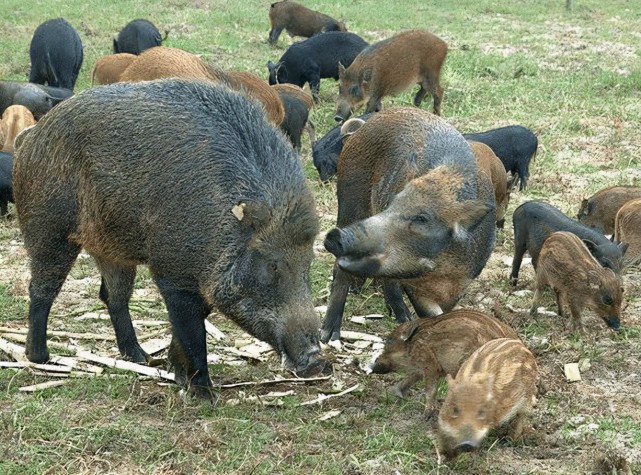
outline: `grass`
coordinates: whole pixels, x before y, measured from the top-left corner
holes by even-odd
[[[615,335],[594,316],[584,316],[585,336],[569,334],[561,318],[553,316],[528,317],[532,294],[515,295],[506,278],[509,268],[504,261],[513,253],[510,212],[528,199],[546,199],[574,217],[581,199],[612,183],[639,184],[641,101],[641,13],[635,0],[575,0],[569,13],[561,0],[500,2],[488,0],[382,2],[375,0],[319,0],[305,4],[346,21],[348,28],[372,42],[409,28],[426,28],[448,41],[449,51],[442,77],[445,92],[442,115],[464,133],[520,123],[536,132],[540,146],[527,191],[512,194],[506,228],[486,269],[470,288],[460,303],[500,313],[533,348],[539,363],[541,395],[524,442],[503,446],[490,437],[478,456],[464,456],[453,462],[439,462],[431,426],[423,414],[423,388],[419,384],[406,400],[397,400],[386,391],[400,375],[364,375],[358,366],[371,357],[371,350],[325,350],[336,366],[332,380],[315,384],[223,389],[217,407],[186,397],[175,388],[110,369],[100,378],[71,378],[67,385],[27,395],[17,388],[50,380],[31,370],[0,369],[0,474],[74,473],[364,474],[473,473],[592,473],[599,451],[624,458],[633,473],[641,473],[641,412],[638,405],[639,317],[641,309],[638,273],[626,278],[624,329]],[[132,18],[148,18],[169,35],[164,45],[183,48],[225,68],[251,71],[267,78],[267,60],[277,60],[293,40],[284,33],[275,47],[267,45],[269,1],[224,2],[220,0],[107,0],[103,1],[57,0],[4,0],[0,14],[0,79],[26,80],[29,69],[28,47],[33,29],[45,19],[63,16],[80,32],[85,56],[76,91],[88,89],[91,67],[100,56],[110,53],[112,37]],[[27,326],[28,266],[16,219],[0,222],[0,326]],[[89,312],[107,313],[98,299],[99,275],[91,258],[77,262],[53,307],[49,328],[90,332],[113,332],[108,321],[76,321],[74,317]],[[335,225],[335,183],[322,184],[311,162],[310,144],[304,137],[302,155],[305,176],[316,197],[321,226],[311,277],[315,305],[327,305],[334,258],[322,249],[323,235]],[[360,294],[349,295],[343,328],[385,335],[396,323],[389,317],[362,327],[348,321],[350,316],[386,312],[379,286],[369,282]],[[264,380],[289,375],[275,356],[262,363],[209,365],[216,384]],[[132,318],[166,319],[165,310],[148,270],[142,267],[136,279]],[[319,138],[332,128],[337,86],[333,80],[321,81],[320,102],[311,114]],[[209,319],[232,338],[210,346],[211,352],[243,336],[237,326],[216,313]],[[566,383],[562,365],[588,358],[591,363],[580,383]],[[356,384],[359,390],[309,407],[301,403]],[[573,417],[581,415],[598,427],[575,438]],[[531,289],[533,273],[529,263],[520,270],[519,289]],[[384,100],[384,106],[411,104],[414,90]],[[95,342],[96,349],[116,355],[113,343]],[[292,395],[270,398],[268,392],[294,390]],[[319,420],[331,410],[341,411],[334,418]],[[547,296],[547,310],[555,310],[553,299]],[[440,384],[439,400],[445,396],[445,383]]]

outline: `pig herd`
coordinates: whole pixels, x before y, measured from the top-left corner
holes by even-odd
[[[41,363],[49,359],[46,338],[50,308],[81,249],[93,255],[102,278],[99,296],[108,309],[122,355],[136,362],[153,362],[137,341],[128,307],[138,265],[147,264],[165,302],[174,333],[167,357],[178,383],[207,398],[216,399],[208,369],[204,321],[215,308],[251,334],[271,344],[291,370],[304,377],[331,370],[320,345],[339,338],[347,297],[365,277],[381,284],[386,306],[399,323],[371,368],[374,373],[407,372],[393,390],[402,397],[418,380],[425,380],[426,411],[436,422],[441,451],[449,457],[478,447],[490,429],[504,428],[508,437],[519,438],[536,395],[537,362],[513,329],[495,318],[475,310],[455,308],[471,282],[482,272],[494,248],[497,228],[502,230],[511,191],[528,187],[530,161],[535,158],[539,141],[532,131],[518,125],[463,135],[440,116],[443,94],[440,78],[448,44],[428,31],[410,30],[370,45],[339,21],[288,0],[270,6],[268,43],[276,44],[282,31],[309,38],[290,46],[276,63],[268,61],[268,82],[248,72],[224,70],[189,52],[165,46],[158,28],[145,19],[132,20],[113,41],[113,54],[97,60],[90,77],[94,88],[72,95],[83,58],[82,42],[73,27],[63,19],[47,20],[35,30],[30,48],[31,70],[28,83],[0,81],[2,149],[0,156],[0,212],[4,216],[13,200],[31,266],[29,325],[26,348],[28,359]],[[573,329],[581,330],[581,312],[588,307],[615,330],[621,328],[622,270],[641,261],[641,188],[615,186],[584,200],[576,221],[544,201],[528,201],[513,211],[514,256],[510,280],[515,285],[524,253],[529,252],[537,274],[531,313],[536,314],[544,287],[553,288],[560,315],[569,315]],[[336,227],[325,236],[324,247],[336,257],[327,312],[321,325],[313,308],[310,269],[319,226],[314,197],[306,181],[298,155],[303,129],[310,132],[313,162],[323,182],[335,177],[338,202]],[[320,99],[320,79],[339,80],[335,117],[340,124],[316,142],[309,112]],[[400,93],[418,84],[413,106],[382,108],[382,98]],[[435,399],[438,378],[447,376],[448,392],[439,411]],[[419,108],[427,92],[433,97],[433,114]],[[366,114],[347,120],[364,103]]]

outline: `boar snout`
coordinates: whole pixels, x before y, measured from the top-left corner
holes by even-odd
[[[456,449],[462,452],[469,452],[474,451],[475,447],[472,442],[468,441],[465,441],[457,446]]]
[[[340,268],[354,275],[361,277],[367,277],[376,275],[383,265],[384,254],[376,254],[374,255],[360,258],[340,257],[337,261]]]
[[[354,239],[354,235],[352,231],[348,230],[344,230],[337,228],[333,228],[327,235],[324,242],[324,248],[338,258],[345,254],[345,249],[349,248]]]
[[[351,107],[348,103],[340,103],[337,107],[336,113],[333,119],[337,122],[340,123],[346,120],[350,117],[352,112]]]
[[[613,330],[618,331],[620,330],[620,321],[617,315],[610,317],[606,319],[604,318],[605,321],[608,327],[612,328]]]
[[[305,361],[300,361],[296,367],[295,372],[297,376],[305,378],[311,377],[323,372],[328,362],[318,354],[314,354],[305,359]]]

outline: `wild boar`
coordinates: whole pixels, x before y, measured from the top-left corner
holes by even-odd
[[[512,180],[508,181],[507,176],[502,163],[494,153],[490,147],[480,142],[468,141],[475,155],[479,165],[489,176],[493,186],[494,190],[496,205],[496,226],[500,229],[504,229],[505,216],[509,202],[512,185]]]
[[[337,258],[327,313],[323,325],[322,341],[338,339],[347,294],[352,280],[352,276],[381,278],[386,302],[399,322],[410,320],[410,314],[401,294],[405,291],[418,316],[433,316],[452,309],[468,285],[482,270],[494,247],[495,233],[495,208],[493,192],[489,178],[480,172],[469,145],[456,129],[439,117],[418,108],[398,107],[374,115],[348,138],[339,159],[337,188],[338,206],[337,227],[327,234],[324,245]]]
[[[596,229],[606,235],[612,235],[614,232],[615,218],[618,211],[626,202],[634,199],[641,198],[641,187],[635,186],[610,186],[599,191],[587,199],[583,199],[579,210],[577,219],[583,224]]]
[[[281,130],[285,133],[296,150],[300,150],[302,145],[302,136],[303,130],[307,130],[310,137],[310,142],[313,142],[315,131],[314,126],[309,119],[309,113],[314,104],[313,98],[308,92],[297,86],[292,84],[276,84],[271,86],[278,94],[283,105],[285,114],[283,120],[280,125]]]
[[[73,95],[72,91],[68,89],[45,86],[38,84],[29,83],[14,81],[0,81],[0,114],[4,113],[7,108],[12,105],[21,105],[30,110],[36,120],[38,120],[54,106],[64,100]]]
[[[337,125],[324,136],[320,139],[312,144],[312,151],[313,163],[319,174],[321,181],[327,181],[337,174],[337,165],[338,159],[343,147],[344,142],[344,138],[341,134],[341,125]],[[357,118],[366,121],[373,115],[371,114],[363,114]]]
[[[456,374],[464,360],[487,341],[498,338],[509,338],[518,339],[516,332],[506,324],[485,313],[470,309],[459,309],[431,318],[424,318],[403,323],[396,327],[387,338],[383,352],[375,361],[371,368],[374,373],[384,374],[394,371],[404,371],[408,375],[393,388],[399,397],[404,397],[408,389],[421,379],[425,380],[426,410],[431,415],[435,409],[435,401],[438,379],[449,374]]]
[[[246,331],[272,345],[288,366],[304,377],[324,368],[318,338],[319,321],[313,310],[309,272],[318,225],[313,196],[306,183],[300,162],[284,136],[265,121],[260,107],[232,90],[203,81],[171,80],[113,84],[88,90],[60,105],[29,131],[17,150],[14,174],[14,195],[25,247],[31,259],[30,308],[26,352],[32,362],[47,362],[46,327],[50,307],[82,247],[95,258],[102,280],[99,297],[107,305],[121,353],[134,361],[144,362],[148,357],[137,341],[128,310],[137,265],[147,264],[165,302],[174,333],[168,356],[178,382],[198,394],[210,395],[211,381],[208,374],[204,321],[214,306]]]
[[[130,22],[118,33],[117,37],[113,39],[113,54],[124,53],[129,53],[134,55],[138,55],[144,51],[150,48],[161,45],[163,39],[157,27],[152,23],[145,19],[135,19]]]
[[[136,55],[128,53],[119,53],[117,54],[107,55],[99,58],[94,67],[91,74],[91,85],[98,84],[102,85],[114,83],[120,81],[120,76],[129,65],[136,59]]]
[[[349,67],[339,64],[339,92],[335,120],[339,122],[345,121],[357,108],[366,103],[366,113],[379,111],[381,107],[381,99],[386,96],[397,95],[418,82],[420,88],[414,98],[414,105],[419,107],[427,92],[433,95],[433,112],[440,116],[443,90],[440,84],[440,73],[447,54],[447,44],[432,33],[422,30],[410,30],[398,34],[390,38],[368,46],[357,56]]]
[[[34,32],[29,49],[31,68],[29,75],[29,82],[73,90],[83,61],[83,47],[80,37],[75,29],[63,18],[49,19],[38,26]]]
[[[589,249],[592,254],[603,267],[612,269],[615,273],[620,274],[623,264],[623,257],[627,249],[627,244],[614,244],[599,232],[572,219],[550,204],[542,201],[534,200],[523,204],[516,209],[513,214],[514,240],[514,255],[510,277],[511,284],[516,285],[523,256],[527,250],[532,258],[532,264],[536,270],[540,251],[545,241],[550,234],[556,231],[568,231],[573,233],[583,240],[590,242]]]
[[[1,151],[6,152],[13,153],[14,149],[14,140],[22,130],[36,123],[34,116],[27,108],[21,105],[12,105],[7,108],[2,115],[0,126],[4,139],[4,143]]]
[[[614,240],[618,243],[624,242],[628,244],[628,248],[625,255],[624,262],[625,265],[636,265],[641,263],[641,198],[627,201],[618,211],[615,220]]]
[[[506,171],[512,174],[514,178],[514,186],[519,185],[519,189],[523,190],[527,187],[527,183],[529,178],[529,167],[530,161],[535,159],[538,147],[538,140],[535,134],[531,130],[519,125],[513,125],[489,130],[484,132],[462,134],[466,139],[484,143],[490,147],[504,165]]]
[[[276,43],[283,29],[287,31],[290,36],[296,36],[311,37],[321,32],[342,31],[346,31],[345,26],[342,21],[338,21],[327,15],[310,9],[300,4],[288,0],[284,0],[280,2],[272,3],[270,7],[269,16],[271,28],[269,35],[268,41],[271,45]]]
[[[450,375],[447,376],[448,390],[438,417],[438,437],[440,449],[446,458],[453,458],[461,452],[468,452],[478,448],[491,429],[498,429],[514,440],[521,439],[525,422],[528,414],[536,403],[536,382],[538,375],[538,367],[535,358],[519,339],[500,338],[492,340],[486,343],[473,353],[462,365],[454,378]]]
[[[291,45],[276,64],[270,61],[267,65],[269,73],[269,84],[290,83],[302,87],[308,82],[314,99],[318,99],[321,78],[333,78],[337,81],[339,76],[338,64],[348,67],[354,59],[369,44],[355,33],[343,32],[328,32]]]
[[[566,317],[569,307],[573,329],[581,331],[581,312],[586,307],[595,312],[611,329],[618,330],[620,326],[622,296],[621,279],[610,269],[603,268],[590,252],[585,245],[592,246],[591,242],[582,240],[573,233],[563,231],[551,233],[544,243],[539,256],[539,262],[536,272],[536,288],[530,314],[536,315],[544,287],[549,286],[555,291],[559,315]]]
[[[13,155],[9,153],[0,152],[0,216],[5,217],[8,213],[8,202],[14,202],[12,188],[12,179]]]
[[[262,104],[267,118],[272,124],[279,125],[284,117],[284,108],[277,93],[266,83],[257,76],[250,73],[237,71],[229,72],[207,63],[194,54],[175,48],[159,46],[143,51],[120,76],[120,80],[126,82],[133,82],[167,78],[181,78],[206,80],[223,84],[246,95]]]

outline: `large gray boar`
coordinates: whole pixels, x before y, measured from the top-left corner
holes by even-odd
[[[398,321],[406,321],[411,317],[402,295],[403,289],[420,317],[437,315],[452,308],[468,285],[482,270],[494,246],[495,234],[495,207],[493,190],[489,179],[478,167],[473,153],[465,139],[447,122],[432,114],[417,108],[404,107],[391,109],[374,115],[346,140],[338,162],[338,210],[337,227],[329,232],[324,246],[338,258],[322,335],[322,341],[340,338],[340,329],[346,298],[352,279],[350,275],[382,278],[386,303],[393,311]]]
[[[178,382],[200,395],[210,395],[212,384],[208,374],[204,321],[214,307],[253,335],[271,344],[288,366],[304,377],[322,370],[326,362],[319,356],[318,321],[313,309],[309,272],[318,225],[313,196],[306,184],[299,161],[284,137],[267,123],[259,106],[229,89],[204,82],[177,79],[97,87],[67,101],[46,116],[24,139],[18,151],[14,175],[14,194],[25,246],[31,258],[30,306],[26,356],[33,362],[47,362],[46,328],[50,307],[82,247],[94,257],[103,278],[99,296],[108,307],[121,354],[141,363],[149,358],[137,342],[128,310],[137,264],[147,264],[166,304],[174,335],[168,354]]]

